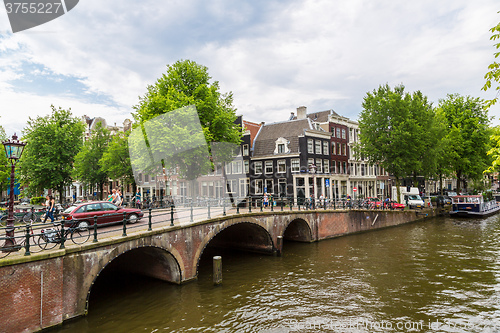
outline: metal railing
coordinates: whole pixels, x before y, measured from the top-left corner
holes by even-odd
[[[100,239],[119,236],[126,237],[129,233],[138,231],[142,232],[150,231],[154,228],[166,228],[176,226],[186,226],[191,223],[203,221],[222,216],[235,215],[246,213],[253,213],[287,211],[349,210],[356,209],[372,210],[393,209],[383,204],[379,205],[367,203],[360,200],[340,200],[299,198],[295,201],[293,197],[269,197],[265,200],[264,197],[226,198],[185,198],[179,202],[175,201],[167,206],[158,205],[155,209],[152,204],[146,209],[142,209],[141,223],[135,223],[139,221],[137,214],[130,212],[113,212],[84,219],[43,223],[32,219],[26,223],[21,220],[14,225],[15,245],[8,247],[0,247],[0,259],[14,253],[21,253],[26,256],[37,252],[56,248],[59,244],[59,249],[64,249],[68,243],[75,246],[90,242],[97,243]],[[106,224],[106,219],[119,216],[118,222],[114,222],[115,228],[97,228]],[[6,226],[0,226],[0,244],[4,244],[8,239],[5,235]]]

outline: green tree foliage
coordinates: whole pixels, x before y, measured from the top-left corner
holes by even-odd
[[[497,127],[492,128],[492,134],[490,138],[491,142],[491,147],[489,151],[488,150],[488,154],[493,160],[491,164],[486,171],[487,172],[499,172],[500,170],[500,126],[495,126]]]
[[[489,139],[490,133],[488,116],[482,100],[478,98],[464,97],[457,94],[449,94],[446,99],[440,100],[438,111],[445,120],[448,129],[446,139],[449,143],[448,148],[449,149],[450,167],[453,171],[457,180],[457,192],[460,192],[466,179],[476,180],[482,177],[483,172],[489,163],[487,152],[489,148]]]
[[[121,179],[125,184],[133,184],[135,189],[135,183],[130,160],[128,142],[128,136],[130,132],[120,132],[113,136],[113,137],[107,148],[99,161],[100,168],[112,179]]]
[[[76,156],[74,166],[75,166],[74,173],[75,178],[92,188],[98,187],[99,191],[99,196],[102,201],[103,189],[104,185],[108,180],[108,173],[98,164],[108,147],[108,145],[111,140],[110,131],[103,126],[101,122],[98,122],[92,132],[90,137],[83,145],[82,149]]]
[[[399,192],[399,182],[404,177],[432,173],[436,168],[436,163],[433,159],[434,155],[427,152],[433,148],[433,142],[438,131],[435,127],[434,114],[432,107],[425,96],[419,91],[412,94],[405,92],[403,85],[396,86],[393,90],[386,84],[366,95],[362,104],[363,108],[359,118],[360,143],[355,149],[357,156],[367,158],[373,163],[378,163],[394,176]]]
[[[52,111],[51,115],[34,119],[30,118],[26,126],[23,131],[24,135],[23,140],[27,142],[24,152],[19,163],[21,180],[22,184],[28,186],[31,193],[40,193],[45,189],[54,189],[59,192],[62,200],[62,196],[64,187],[71,184],[72,180],[73,166],[74,158],[80,150],[82,146],[84,129],[85,127],[82,121],[76,117],[72,116],[71,110],[57,109],[51,105]]]
[[[486,73],[485,77],[486,81],[482,89],[482,90],[486,91],[492,87],[492,82],[497,82],[495,83],[500,84],[500,63],[495,61],[488,66],[489,71]],[[490,29],[492,35],[489,39],[493,41],[500,40],[500,21],[496,26]],[[487,101],[487,107],[494,105],[498,100],[498,96],[500,93],[500,85],[496,86],[497,93],[494,99]],[[494,53],[495,60],[500,57],[500,51]],[[500,50],[500,42],[493,45],[498,50]]]
[[[199,150],[184,151],[183,156],[177,155],[181,165],[180,173],[184,176],[193,179],[207,171],[207,166],[211,169],[209,154],[211,142],[229,142],[239,145],[241,141],[241,128],[235,123],[236,117],[232,93],[222,94],[219,90],[219,85],[217,81],[210,83],[211,78],[206,67],[189,60],[181,60],[167,67],[167,72],[153,85],[148,86],[146,94],[140,100],[139,104],[133,108],[137,111],[132,115],[143,129],[146,123],[154,118],[176,110],[176,118],[184,112],[190,117],[188,106],[194,106],[197,111],[205,142],[208,146],[208,151],[199,145]],[[165,128],[172,132],[168,135],[169,141],[164,144],[156,144],[155,147],[176,146],[187,147],[185,140],[199,141],[192,122],[187,121],[169,125]],[[148,124],[152,128],[160,128],[163,121],[169,121],[167,116],[158,121]],[[169,169],[176,166],[163,162],[161,166]],[[151,147],[153,155],[159,153]],[[206,153],[198,153],[204,149]]]

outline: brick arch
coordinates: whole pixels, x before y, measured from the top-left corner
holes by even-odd
[[[86,294],[85,313],[88,312],[89,301],[92,288],[95,283],[103,271],[115,264],[120,268],[125,263],[133,263],[126,268],[126,271],[155,278],[172,283],[180,284],[182,280],[183,269],[179,261],[180,256],[176,256],[170,251],[163,247],[152,245],[142,245],[132,248],[128,248],[124,251],[121,251],[116,248],[109,253],[112,254],[106,262],[101,265],[98,273],[94,276],[90,285],[82,290],[87,290]]]
[[[215,229],[211,232],[206,234],[206,235],[200,243],[193,258],[193,263],[196,263],[195,267],[196,277],[198,274],[198,269],[201,257],[203,253],[206,248],[215,237],[219,235],[223,232],[231,228],[236,228],[242,225],[247,225],[254,230],[258,230],[268,241],[268,247],[270,250],[265,252],[272,252],[276,249],[275,244],[272,237],[267,228],[266,224],[254,218],[250,217],[246,217],[244,218],[240,218],[228,220],[224,223],[221,224]]]
[[[313,231],[311,226],[308,221],[302,218],[296,218],[291,220],[285,225],[283,229],[282,236],[284,240],[290,240],[302,242],[313,242]]]

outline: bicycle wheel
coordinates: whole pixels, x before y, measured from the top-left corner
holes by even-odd
[[[1,227],[5,227],[6,225],[6,223],[8,215],[6,214],[5,214],[1,216],[0,219],[0,225]]]
[[[83,221],[79,223],[77,227],[71,230],[71,240],[76,244],[82,244],[86,242],[90,237],[90,231],[88,223],[84,221]]]
[[[53,238],[55,238],[58,236],[51,233],[57,233],[57,231],[50,231],[39,236],[37,240],[39,246],[41,250],[49,250],[53,248],[57,245],[57,241]]]

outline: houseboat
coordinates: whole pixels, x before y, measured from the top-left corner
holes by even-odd
[[[448,213],[452,216],[477,217],[489,216],[496,213],[500,211],[500,204],[493,198],[488,196],[480,195],[460,195],[452,197],[452,210]]]

